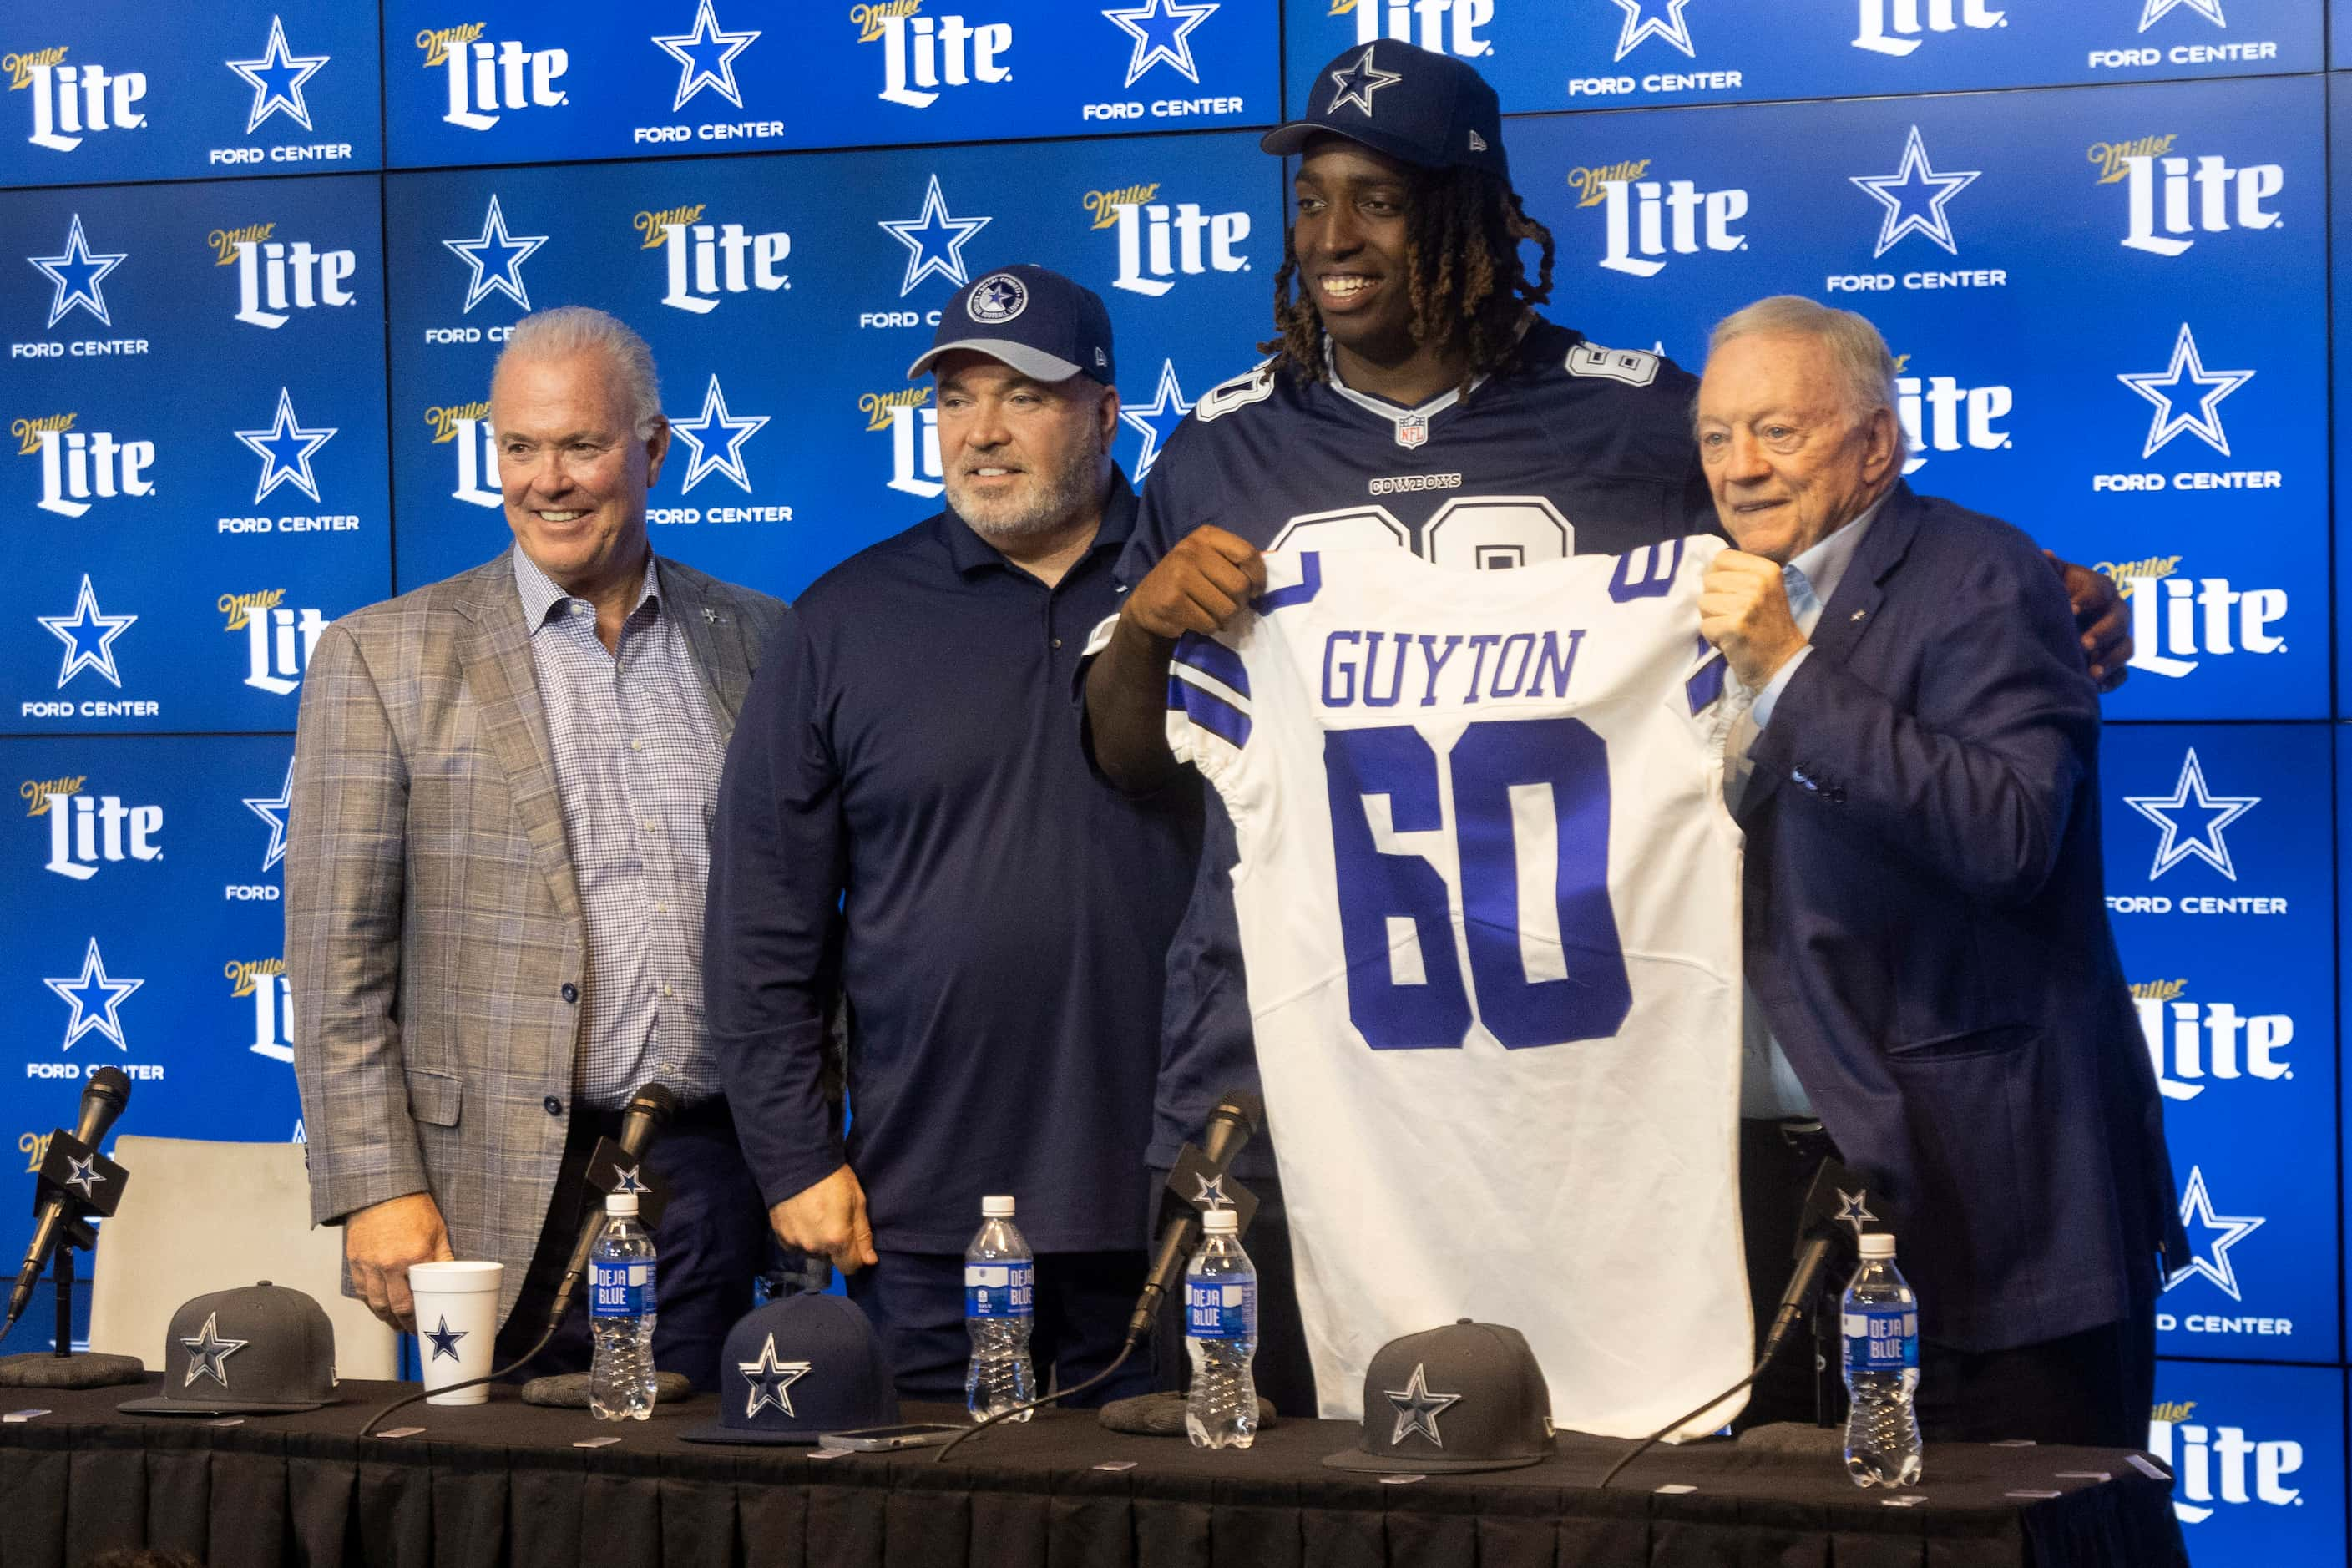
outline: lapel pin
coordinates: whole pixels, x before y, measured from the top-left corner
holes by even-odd
[[[706,622],[713,626],[725,624],[725,619],[715,610],[706,606],[701,611]]]
[[[1856,609],[1850,616],[1850,622],[1860,622],[1866,616],[1867,611],[1863,609]]]

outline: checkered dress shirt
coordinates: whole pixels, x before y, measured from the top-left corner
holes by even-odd
[[[688,1102],[716,1095],[721,1086],[705,1033],[700,954],[711,821],[723,759],[699,672],[680,629],[663,613],[656,564],[649,557],[637,602],[623,624],[616,656],[599,642],[593,605],[566,594],[518,548],[511,556],[550,738],[570,852],[587,928],[587,1026],[575,1073],[575,1092],[586,1105],[617,1108],[645,1083],[660,1080]]]

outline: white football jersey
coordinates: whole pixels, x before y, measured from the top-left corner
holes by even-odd
[[[1233,880],[1268,1121],[1276,1146],[1322,1416],[1359,1419],[1366,1364],[1388,1340],[1466,1317],[1520,1328],[1539,1358],[1559,1426],[1616,1436],[1647,1435],[1746,1373],[1752,1344],[1736,1181],[1740,1053],[1740,835],[1722,804],[1723,742],[1733,717],[1723,660],[1697,638],[1699,581],[1723,542],[1696,536],[1615,556],[1579,556],[1497,572],[1449,572],[1397,550],[1269,552],[1267,593],[1219,638],[1183,637],[1171,667],[1168,735],[1223,795],[1240,843]],[[1745,1402],[1741,1394],[1688,1425],[1686,1434],[1714,1430]]]

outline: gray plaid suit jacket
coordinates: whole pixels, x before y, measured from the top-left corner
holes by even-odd
[[[505,1263],[499,1321],[511,1310],[552,1200],[573,1092],[574,1058],[587,1008],[586,937],[544,716],[509,552],[482,566],[336,620],[320,637],[306,676],[299,714],[286,868],[287,951],[314,1222],[331,1224],[379,1201],[429,1190],[444,1215],[457,1256]],[[781,602],[662,559],[659,587],[699,668],[723,749]]]

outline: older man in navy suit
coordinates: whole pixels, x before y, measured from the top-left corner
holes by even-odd
[[[1864,318],[1783,296],[1744,309],[1717,328],[1696,405],[1696,437],[1721,522],[1738,547],[1717,558],[1701,599],[1702,629],[1756,701],[1732,742],[1728,788],[1748,837],[1746,960],[1752,999],[1747,1109],[1818,1117],[1829,1140],[1867,1183],[1869,1209],[1902,1239],[1902,1265],[1921,1298],[1922,1423],[1930,1437],[2144,1444],[2152,1392],[2159,1254],[2181,1245],[2157,1089],[2105,914],[2098,823],[2098,706],[2061,584],[2032,542],[2008,524],[1908,489],[1888,350]]]

